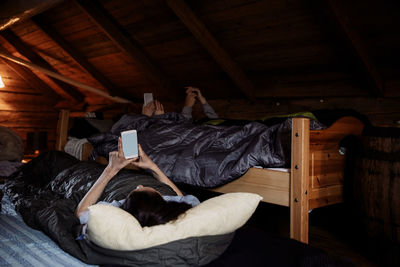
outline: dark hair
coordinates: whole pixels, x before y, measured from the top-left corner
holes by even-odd
[[[176,219],[183,213],[192,207],[192,206],[186,203],[177,202],[171,201],[165,201],[160,194],[156,192],[140,191],[134,191],[129,194],[121,208],[134,216],[138,220],[142,227],[163,224]]]

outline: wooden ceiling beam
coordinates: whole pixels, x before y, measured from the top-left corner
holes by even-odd
[[[220,45],[201,20],[197,17],[189,6],[182,0],[166,0],[168,5],[181,21],[189,30],[194,36],[210,54],[219,65],[228,75],[245,95],[250,99],[254,99],[254,87],[252,83],[248,78],[244,72],[225,50]]]
[[[361,40],[361,39],[349,22],[349,17],[339,1],[337,0],[328,0],[328,4],[331,14],[339,28],[346,41],[347,46],[351,49],[363,71],[368,78],[372,86],[371,94],[375,96],[384,96],[384,81],[379,72],[376,66],[373,62],[368,53],[366,48]]]
[[[109,38],[119,49],[135,61],[149,78],[163,88],[169,89],[173,88],[173,83],[163,74],[161,70],[153,64],[140,46],[131,38],[124,31],[107,12],[98,1],[92,0],[76,0],[75,2],[80,8]]]
[[[62,0],[17,0],[19,1],[11,0],[1,0],[0,19],[0,30],[3,30],[9,27],[15,23],[23,21],[35,15],[45,11],[64,1]]]
[[[51,65],[35,52],[28,46],[14,33],[11,30],[7,29],[0,33],[3,38],[17,50],[17,52],[26,58],[33,63],[37,65],[50,70],[57,73],[57,72]],[[74,87],[59,80],[50,77],[50,79],[59,86],[59,89],[52,88],[55,92],[65,99],[71,101],[78,102],[82,102],[84,99],[84,95],[78,90]]]
[[[73,47],[48,23],[42,15],[38,15],[31,18],[32,22],[38,26],[42,31],[60,47],[78,64],[98,82],[106,89],[111,96],[121,95],[122,91],[118,88],[101,73]]]
[[[98,89],[67,77],[60,74],[37,65],[30,62],[14,56],[9,54],[0,52],[0,56],[11,61],[31,69],[40,71],[48,76],[64,82],[94,93],[100,96],[111,100],[116,102],[125,103],[131,103],[132,101],[118,97],[114,96],[110,96],[108,93],[103,90]]]
[[[30,70],[18,64],[11,61],[0,59],[0,62],[5,64],[24,80],[25,80],[30,87],[35,89],[42,93],[45,96],[50,99],[59,100],[60,98],[53,90],[52,88],[45,83],[34,73]],[[4,48],[5,47],[0,46],[0,52],[7,53],[9,52]]]

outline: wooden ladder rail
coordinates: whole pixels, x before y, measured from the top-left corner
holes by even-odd
[[[56,142],[56,146],[55,149],[59,151],[63,151],[64,147],[67,142],[68,134],[70,111],[65,109],[61,109],[59,113],[59,118],[57,126]]]
[[[290,237],[305,243],[308,243],[309,220],[308,213],[309,209],[308,206],[309,173],[310,141],[310,120],[306,118],[297,118],[292,120],[291,170],[290,181]]]

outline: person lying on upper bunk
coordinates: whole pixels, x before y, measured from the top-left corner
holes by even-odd
[[[206,100],[206,99],[202,94],[198,87],[187,86],[186,89],[186,97],[184,106],[182,110],[181,115],[188,120],[192,120],[192,109],[195,104],[198,99],[202,105],[203,111],[208,119],[217,119],[218,115],[211,106]],[[154,100],[145,105],[142,106],[142,114],[151,117],[155,115],[161,115],[165,113],[163,105],[157,100]]]
[[[218,117],[217,113],[214,110],[209,104],[206,100],[206,99],[202,94],[199,88],[198,88],[190,86],[184,88],[188,89],[186,91],[186,97],[184,106],[181,113],[184,117],[188,119],[192,119],[192,109],[197,100],[199,100],[202,105],[203,111],[207,118],[212,119],[217,119]]]
[[[102,204],[109,204],[121,208],[131,214],[138,220],[142,227],[163,224],[176,219],[187,210],[201,203],[194,195],[183,195],[179,189],[163,172],[147,155],[143,150],[140,145],[138,146],[139,154],[138,158],[125,159],[122,148],[121,139],[119,137],[118,146],[118,151],[113,151],[109,153],[109,163],[97,180],[79,203],[75,211],[75,216],[79,218],[81,224],[87,224],[89,220],[89,206],[96,204],[99,198],[110,180],[114,178],[119,171],[129,164],[131,164],[139,168],[151,171],[154,177],[161,182],[169,186],[176,192],[177,196],[162,196],[160,192],[151,187],[145,187],[140,185],[129,193],[126,199],[111,202],[113,203],[103,202],[98,202]]]

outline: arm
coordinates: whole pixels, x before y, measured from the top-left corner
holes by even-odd
[[[203,110],[206,116],[211,119],[217,119],[218,117],[218,115],[214,110],[209,103],[206,102],[206,103],[201,106],[203,106]]]
[[[128,160],[124,157],[122,149],[121,138],[119,138],[118,147],[118,151],[114,151],[109,153],[109,162],[107,166],[97,180],[83,198],[78,205],[75,211],[75,216],[78,217],[84,212],[88,211],[88,207],[96,203],[103,192],[108,183],[122,168],[136,160],[136,158],[130,159]]]
[[[206,98],[202,95],[201,91],[197,88],[192,88],[192,90],[197,96],[197,97],[202,104],[203,110],[203,111],[208,118],[213,119],[217,119],[218,117],[218,116],[214,110],[209,104],[206,100]]]
[[[157,164],[153,162],[143,150],[139,144],[139,160],[137,161],[133,161],[131,164],[137,167],[144,169],[148,169],[152,171],[154,177],[159,181],[166,184],[172,188],[176,193],[179,197],[183,195],[181,191],[179,189],[163,172],[157,165]]]
[[[196,93],[193,92],[194,87],[184,87],[187,89],[186,92],[186,97],[184,106],[181,113],[185,118],[190,119],[192,118],[192,108],[194,105],[196,101]]]
[[[181,113],[186,119],[192,119],[192,107],[184,106]]]

